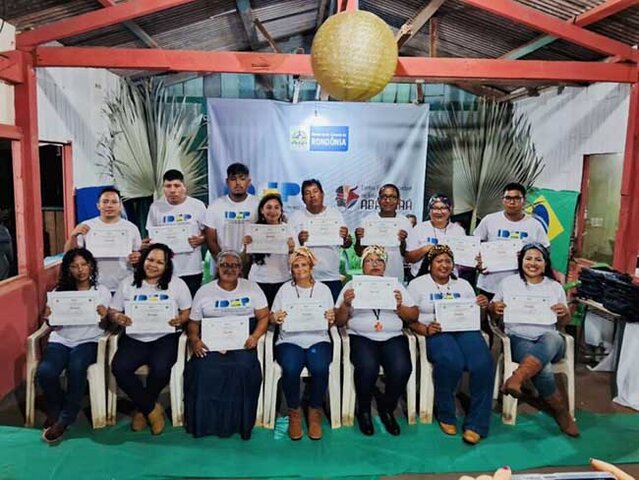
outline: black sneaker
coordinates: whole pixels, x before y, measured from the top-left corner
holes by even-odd
[[[42,435],[42,440],[49,444],[55,444],[60,442],[65,432],[67,427],[60,423],[56,421],[52,426],[45,429]]]

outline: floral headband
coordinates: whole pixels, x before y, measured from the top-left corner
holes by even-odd
[[[428,205],[428,210],[430,211],[433,207],[436,202],[440,202],[444,204],[449,210],[452,210],[452,202],[448,196],[441,194],[434,194],[429,198]]]
[[[365,248],[362,254],[362,265],[365,259],[370,255],[376,255],[386,263],[388,258],[388,255],[384,247],[377,245],[372,245]]]
[[[454,263],[454,257],[452,249],[448,245],[442,244],[438,244],[431,247],[427,254],[427,259],[428,263],[431,263],[433,259],[437,256],[442,254],[446,254],[450,256]]]
[[[216,265],[219,265],[222,261],[223,258],[229,256],[235,257],[241,264],[243,262],[239,253],[233,250],[225,250],[220,252],[219,252],[217,256],[216,257]]]
[[[292,267],[293,262],[300,256],[308,259],[309,262],[312,268],[317,264],[317,258],[313,251],[309,248],[304,246],[300,246],[295,249],[289,256],[289,263]]]

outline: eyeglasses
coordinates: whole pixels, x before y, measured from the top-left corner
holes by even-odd
[[[504,196],[501,198],[505,201],[510,202],[518,202],[523,200],[523,197],[521,196]]]
[[[385,261],[381,259],[365,259],[363,263],[369,265],[381,265],[385,264]]]
[[[438,211],[442,212],[443,211],[447,211],[451,210],[447,207],[434,207],[429,210],[434,211]]]
[[[241,267],[241,265],[236,263],[227,263],[223,262],[225,263],[220,263],[219,266],[220,268],[231,269],[237,269]]]
[[[379,198],[381,200],[397,200],[399,197],[395,195],[380,195]]]

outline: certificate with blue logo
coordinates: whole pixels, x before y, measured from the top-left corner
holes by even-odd
[[[517,270],[517,256],[523,245],[521,240],[498,240],[494,241],[484,242],[480,244],[480,249],[482,265],[486,270],[485,273],[491,273],[495,272]]]
[[[170,247],[174,253],[189,253],[193,251],[193,247],[189,244],[188,240],[191,235],[191,225],[187,224],[177,224],[173,225],[153,226],[148,229],[150,237],[153,243],[162,243]]]
[[[435,319],[441,326],[442,332],[473,331],[480,330],[480,308],[477,304],[475,298],[470,298],[466,299],[442,300],[434,301],[435,311]]]
[[[97,313],[98,299],[98,294],[97,290],[89,290],[87,291],[53,291],[47,293],[47,304],[51,310],[51,314],[48,320],[49,325],[54,326],[89,325],[97,325],[100,320],[99,314]]]
[[[143,334],[170,333],[175,332],[175,327],[169,325],[169,321],[176,317],[177,313],[176,303],[172,300],[166,300],[142,301],[131,301],[125,302],[125,314],[131,319],[132,324],[126,328],[127,333]]]
[[[203,318],[201,324],[201,339],[209,351],[221,351],[242,350],[249,335],[249,323],[250,317],[246,316],[225,316],[223,317]]]

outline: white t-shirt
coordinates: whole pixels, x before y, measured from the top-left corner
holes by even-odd
[[[330,289],[323,283],[318,281],[310,288],[304,288],[294,285],[290,282],[285,283],[278,291],[275,297],[272,308],[273,312],[284,310],[286,306],[301,299],[308,299],[312,302],[319,302],[325,312],[334,308],[334,304]],[[328,321],[326,327],[323,331],[285,333],[285,328],[286,318],[283,327],[280,328],[280,332],[276,344],[285,343],[289,343],[297,345],[304,349],[308,348],[317,343],[330,341],[328,330]]]
[[[420,312],[418,321],[426,326],[435,320],[435,301],[443,301],[461,298],[468,299],[474,299],[476,295],[471,285],[465,279],[450,279],[446,285],[440,285],[435,283],[430,274],[425,274],[411,281],[407,290],[419,307]]]
[[[288,260],[289,254],[270,254],[264,256],[264,263],[260,265],[253,261],[248,277],[252,281],[260,283],[279,283],[287,281],[291,278],[291,272]],[[286,224],[288,238],[293,238],[294,242],[296,236],[291,224]]]
[[[385,247],[388,254],[388,259],[385,271],[385,276],[394,277],[398,279],[400,283],[404,283],[404,260],[399,246],[395,247]],[[397,213],[394,219],[398,221],[400,230],[405,230],[409,236],[413,228],[408,219],[403,215]],[[363,223],[372,220],[380,219],[386,217],[381,217],[378,212],[365,216]]]
[[[204,218],[206,211],[206,207],[203,202],[191,197],[186,197],[185,201],[177,205],[172,205],[164,197],[157,200],[151,205],[147,218],[146,226],[147,230],[153,226],[180,225],[189,224],[191,228],[191,236],[201,235],[204,226]],[[174,269],[174,273],[179,276],[195,275],[202,272],[202,259],[201,248],[196,248],[191,252],[176,253],[173,258]]]
[[[492,301],[499,301],[503,302],[505,298],[511,295],[524,295],[528,294],[548,296],[552,298],[551,302],[551,306],[559,303],[564,305],[567,303],[564,289],[560,283],[545,276],[543,281],[538,284],[532,284],[524,282],[518,274],[506,277],[500,284]],[[511,324],[505,323],[505,332],[510,335],[516,335],[523,338],[531,340],[535,340],[545,333],[556,329],[555,325]]]
[[[473,234],[481,239],[482,242],[500,240],[511,240],[520,239],[525,244],[534,242],[538,242],[547,247],[551,245],[546,233],[541,223],[530,216],[526,214],[523,219],[515,222],[508,219],[503,211],[499,211],[485,216],[475,230]],[[516,272],[516,270],[512,271],[508,271],[480,274],[477,283],[478,288],[488,292],[494,293],[502,280]]]
[[[340,280],[340,274],[339,270],[341,245],[337,246],[319,246],[311,247],[317,258],[318,263],[313,270],[313,275],[316,280],[323,281],[329,281]],[[340,211],[334,207],[326,207],[323,211],[317,214],[313,214],[305,208],[295,211],[291,216],[289,222],[293,227],[297,236],[302,231],[307,230],[307,223],[309,219],[319,217],[334,218],[339,220],[341,226],[345,226],[346,224]]]
[[[97,323],[94,325],[63,326],[51,332],[49,339],[49,343],[58,343],[70,348],[73,348],[84,343],[97,342],[104,332]],[[98,306],[101,305],[108,308],[111,300],[111,293],[104,285],[98,285],[95,289],[98,293]]]
[[[393,310],[355,309],[351,307],[350,312],[350,317],[347,324],[347,330],[349,334],[362,336],[375,341],[384,341],[402,334],[403,322],[397,313]],[[402,304],[409,307],[415,305],[411,296],[402,284],[398,284],[397,288],[400,292],[402,296]],[[336,308],[340,307],[344,300],[344,292],[352,286],[352,281],[349,281],[343,288],[340,293],[336,303]],[[376,311],[379,315],[379,319],[375,316]]]
[[[99,272],[98,283],[105,286],[112,292],[116,290],[121,280],[132,274],[133,268],[126,257],[120,258],[96,258]],[[131,242],[131,251],[138,251],[141,247],[141,237],[137,226],[128,220],[120,219],[115,223],[105,223],[98,217],[93,218],[82,222],[93,230],[125,229],[129,230],[129,238]],[[78,247],[85,247],[85,240],[83,235],[78,235],[77,240]]]
[[[443,242],[446,236],[453,236],[457,237],[466,235],[465,230],[459,225],[455,223],[449,222],[445,228],[441,229],[434,227],[430,221],[426,221],[418,224],[408,231],[407,244],[407,253],[428,244],[435,245]],[[411,265],[411,274],[416,277],[423,262],[423,259]]]
[[[265,296],[262,290],[255,282],[241,278],[239,278],[237,287],[233,291],[228,291],[220,287],[217,281],[212,282],[202,286],[195,295],[191,311],[190,318],[195,321],[200,321],[204,318],[231,316],[255,316],[255,311],[263,308],[267,308],[268,304]]]
[[[159,300],[174,300],[179,311],[185,310],[191,308],[192,300],[190,292],[185,282],[177,276],[174,275],[169,284],[167,290],[161,290],[155,285],[150,285],[144,280],[140,288],[133,286],[133,276],[127,278],[121,282],[111,302],[110,307],[116,311],[124,312],[125,302],[151,302]],[[160,333],[142,334],[133,333],[128,335],[132,338],[142,342],[150,342],[162,337],[167,334]]]
[[[243,248],[242,240],[245,234],[245,223],[254,223],[257,219],[257,211],[259,203],[259,199],[255,196],[247,194],[247,198],[240,202],[233,202],[228,195],[216,199],[209,206],[206,211],[204,223],[207,227],[215,229],[217,236],[217,241],[222,251],[225,250],[233,250],[237,252],[241,252]]]

